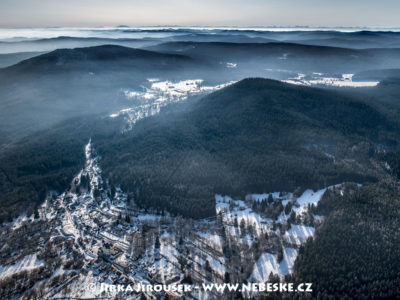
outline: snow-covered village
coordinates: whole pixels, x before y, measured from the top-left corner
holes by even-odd
[[[261,283],[274,280],[279,282],[291,273],[300,246],[313,236],[316,226],[323,222],[323,218],[311,212],[327,189],[318,191],[306,190],[300,195],[278,192],[247,195],[242,201],[225,195],[215,195],[216,216],[199,220],[185,219],[181,217],[170,217],[168,213],[158,214],[136,208],[134,199],[119,188],[110,187],[107,179],[103,178],[99,164],[100,157],[96,157],[91,140],[85,147],[86,165],[73,180],[69,190],[59,195],[52,193],[33,216],[21,217],[6,225],[1,232],[1,281],[6,282],[17,277],[32,283],[27,292],[19,296],[23,299],[41,299],[85,296],[87,298],[118,297],[118,292],[91,289],[87,288],[104,284],[190,284],[238,282]],[[224,299],[229,294],[195,289],[185,293],[145,291],[123,294],[124,298],[160,299],[183,296],[187,299]],[[340,189],[342,184],[328,189]],[[3,290],[2,295],[7,298],[7,290]]]

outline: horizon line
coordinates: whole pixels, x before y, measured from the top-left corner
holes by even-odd
[[[345,32],[370,31],[375,32],[373,31],[400,32],[400,26],[389,27],[377,26],[313,26],[307,25],[285,26],[276,25],[266,26],[243,26],[229,25],[221,26],[205,25],[207,26],[199,25],[147,25],[133,26],[121,24],[112,26],[103,25],[95,26],[48,26],[44,27],[26,26],[20,26],[4,27],[0,25],[0,30],[30,30],[28,29],[36,30],[40,29],[44,30],[59,29],[82,30],[135,30],[150,31],[159,29],[170,30],[188,29],[197,30],[235,30],[242,31],[240,30],[257,31],[313,31],[334,31]]]

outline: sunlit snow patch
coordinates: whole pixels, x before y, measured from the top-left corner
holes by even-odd
[[[279,58],[279,59],[284,60],[286,60],[288,57],[289,53],[285,53],[280,57]]]
[[[267,282],[271,273],[279,275],[282,279],[286,275],[291,274],[298,252],[295,248],[287,248],[283,247],[283,258],[279,264],[277,260],[277,255],[269,253],[263,253],[260,257],[255,264],[252,272],[250,276],[250,281],[259,282]]]
[[[297,245],[299,246],[307,241],[308,238],[313,236],[315,232],[315,228],[310,226],[292,224],[290,229],[285,233],[284,238],[288,243]]]
[[[227,62],[226,64],[227,68],[236,68],[237,67],[237,63]]]

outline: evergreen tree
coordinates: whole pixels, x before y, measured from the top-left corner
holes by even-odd
[[[131,222],[130,217],[127,213],[125,219],[125,220],[128,224],[129,223]]]
[[[157,234],[155,241],[154,247],[157,249],[161,248],[160,247],[160,240],[158,235]]]

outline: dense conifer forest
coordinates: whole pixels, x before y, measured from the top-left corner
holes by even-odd
[[[299,282],[313,282],[314,293],[313,297],[324,299],[330,298],[341,299],[396,299],[400,294],[400,280],[398,271],[400,267],[400,241],[399,226],[400,202],[398,184],[383,183],[379,184],[369,184],[359,188],[355,185],[348,185],[343,194],[329,190],[319,203],[316,213],[325,216],[325,221],[317,231],[317,238],[309,241],[301,250],[295,265],[294,279]]]

